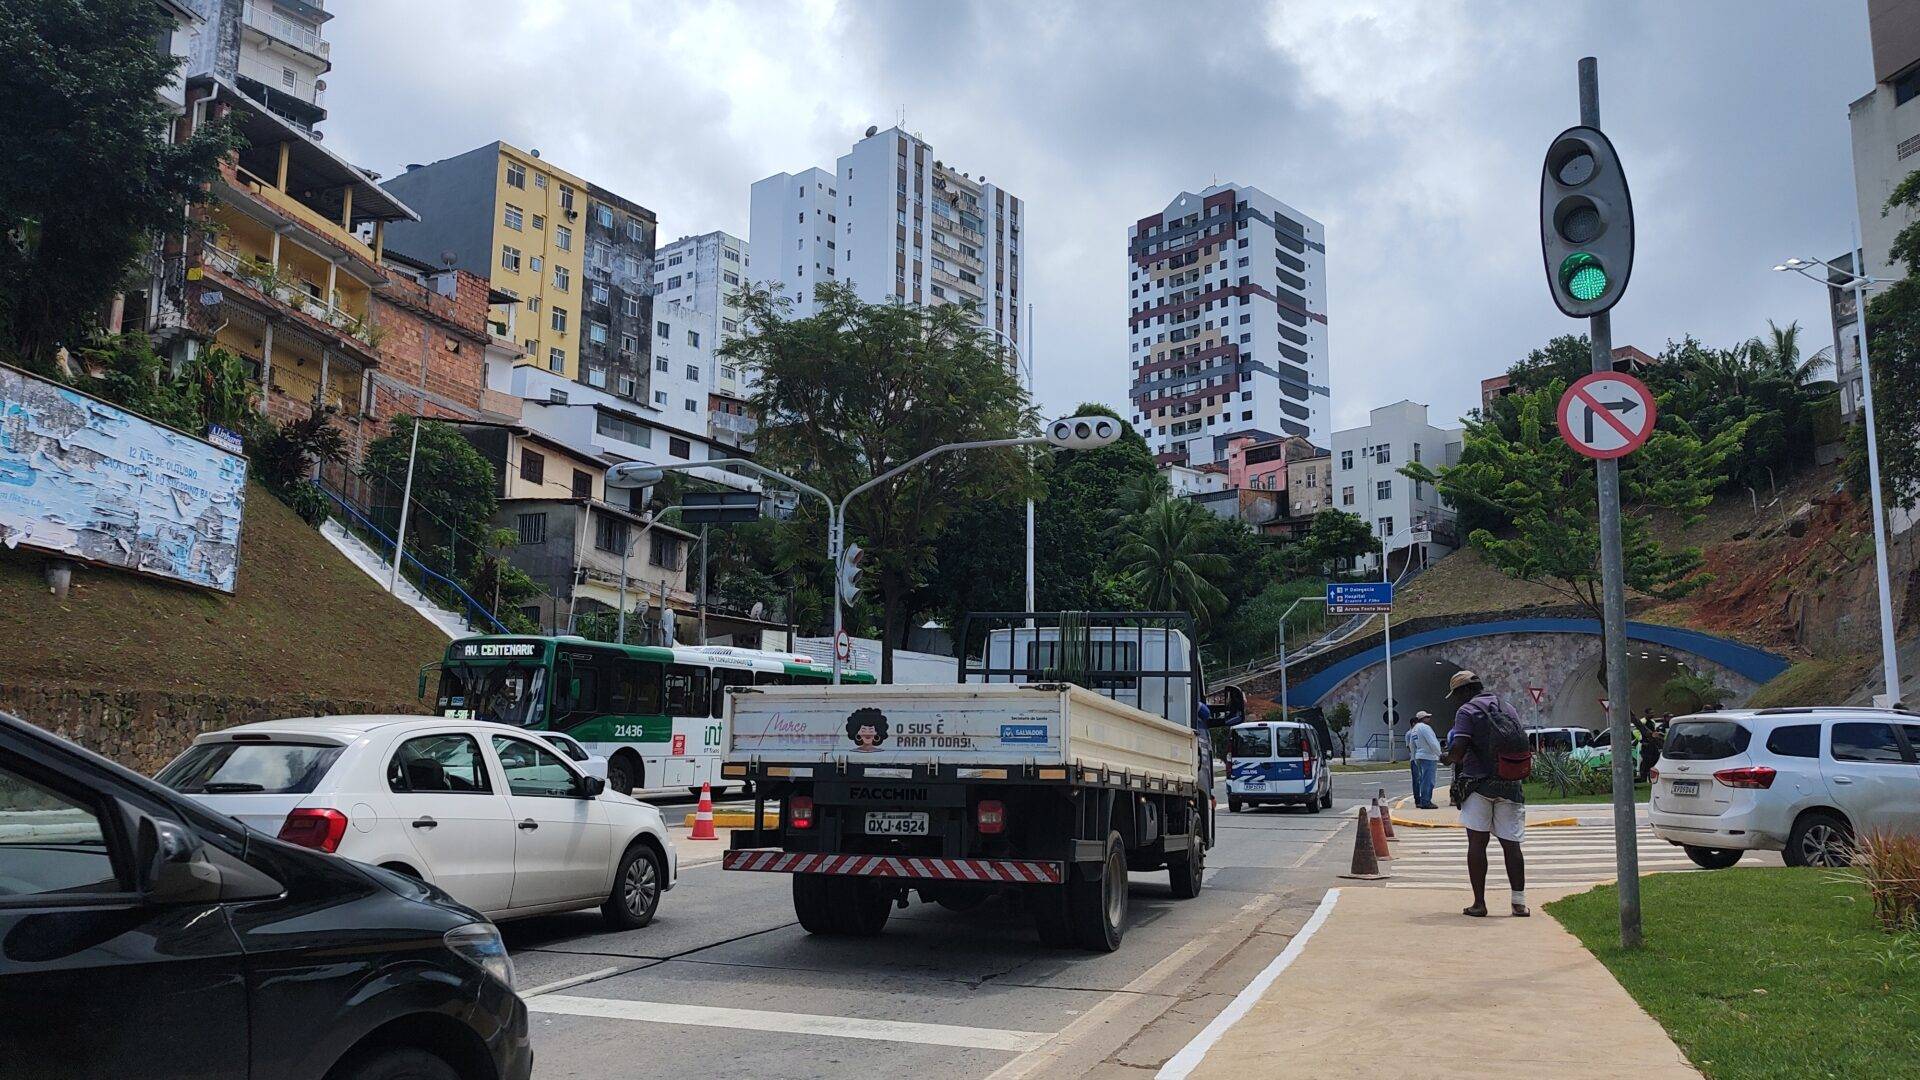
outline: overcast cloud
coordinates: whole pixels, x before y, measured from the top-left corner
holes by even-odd
[[[384,175],[504,138],[655,210],[663,241],[718,228],[746,236],[749,184],[774,172],[832,165],[868,125],[906,121],[944,160],[1027,198],[1039,397],[1055,412],[1091,398],[1123,406],[1127,380],[1125,231],[1131,222],[1217,180],[1254,185],[1325,223],[1328,248],[1328,316],[1335,427],[1364,422],[1366,409],[1405,397],[1430,404],[1441,422],[1477,404],[1477,383],[1553,335],[1584,328],[1558,314],[1545,291],[1535,223],[1540,158],[1551,136],[1576,122],[1575,63],[1582,54],[1600,58],[1603,124],[1622,153],[1636,202],[1638,248],[1631,288],[1615,312],[1614,341],[1653,350],[1686,332],[1723,345],[1798,319],[1811,351],[1831,342],[1821,289],[1768,269],[1785,256],[1844,252],[1854,207],[1846,106],[1872,86],[1864,0],[1538,3],[1533,0],[1285,0],[1273,3],[632,2],[606,0],[334,0],[328,145]]]

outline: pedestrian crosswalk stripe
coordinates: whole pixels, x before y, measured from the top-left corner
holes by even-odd
[[[530,1011],[536,1012],[681,1025],[911,1043],[1016,1052],[1030,1050],[1053,1038],[1053,1033],[821,1015],[567,995],[551,993],[526,1001]]]

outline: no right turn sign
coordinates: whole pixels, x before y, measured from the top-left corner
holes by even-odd
[[[1632,375],[1610,372],[1585,375],[1569,387],[1559,402],[1558,419],[1561,436],[1576,452],[1591,458],[1608,459],[1623,457],[1641,446],[1652,432],[1656,413],[1654,396],[1647,386]]]

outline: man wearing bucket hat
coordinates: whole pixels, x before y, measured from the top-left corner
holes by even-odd
[[[1456,767],[1450,799],[1460,809],[1461,823],[1468,835],[1468,873],[1475,900],[1462,914],[1483,918],[1487,913],[1485,893],[1488,864],[1487,849],[1490,836],[1499,838],[1511,891],[1511,914],[1518,918],[1530,915],[1524,895],[1524,860],[1522,852],[1526,821],[1522,781],[1531,768],[1531,753],[1518,715],[1498,696],[1486,690],[1478,674],[1463,669],[1450,678],[1449,701],[1457,710],[1448,741],[1447,761]]]
[[[1432,713],[1422,710],[1415,714],[1408,736],[1410,752],[1413,794],[1416,807],[1423,809],[1436,809],[1433,799],[1438,764],[1442,751],[1438,737],[1434,730]]]

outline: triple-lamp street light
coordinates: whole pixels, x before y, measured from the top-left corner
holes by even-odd
[[[659,482],[667,472],[714,468],[739,467],[823,500],[828,512],[827,555],[834,568],[835,589],[829,589],[833,597],[834,625],[833,683],[840,683],[842,667],[839,644],[843,628],[842,604],[837,593],[845,547],[845,528],[849,502],[856,496],[936,456],[955,451],[1048,444],[1067,449],[1090,449],[1112,444],[1123,432],[1119,421],[1111,417],[1088,414],[1051,421],[1043,435],[951,443],[938,446],[851,489],[836,503],[825,492],[747,458],[732,458],[658,465],[639,462],[617,464],[608,471],[605,483],[614,488],[644,488]]]
[[[1884,284],[1886,279],[1880,279],[1819,259],[1791,258],[1772,268],[1776,271],[1793,271],[1828,288],[1850,287],[1854,301],[1856,325],[1859,333],[1859,360],[1869,476],[1870,503],[1873,518],[1883,669],[1886,688],[1886,704],[1890,707],[1901,702],[1901,686],[1894,632],[1894,623],[1888,563],[1888,541],[1882,497],[1872,379],[1868,358],[1865,291],[1870,286]],[[1814,270],[1817,265],[1826,273]]]

